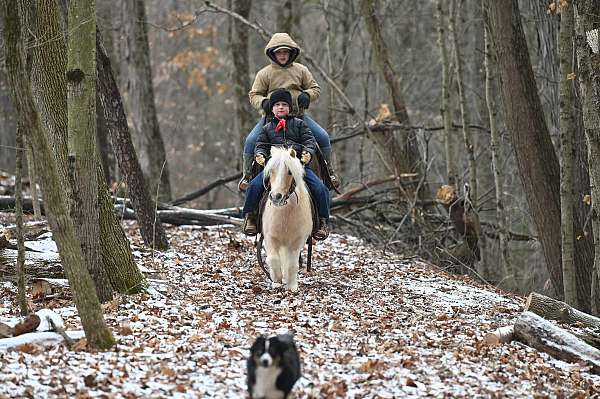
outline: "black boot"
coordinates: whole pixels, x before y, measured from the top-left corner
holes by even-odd
[[[250,236],[255,236],[257,233],[256,216],[257,215],[253,213],[249,213],[247,214],[246,214],[244,222],[243,229],[244,234]]]
[[[247,154],[243,153],[243,175],[242,179],[238,182],[238,189],[241,191],[246,191],[247,188],[251,179],[253,160],[254,162],[254,156],[251,154]]]
[[[313,238],[317,240],[324,240],[328,237],[330,232],[328,224],[327,219],[324,218],[320,218],[320,226],[318,230],[313,234]]]
[[[330,151],[323,151],[323,157],[325,160],[327,164],[328,171],[330,178],[332,184],[335,189],[338,189],[340,185],[340,181],[334,170],[332,156],[332,150],[328,150]]]

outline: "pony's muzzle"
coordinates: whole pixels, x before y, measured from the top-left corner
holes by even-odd
[[[271,192],[269,195],[269,198],[273,205],[276,206],[281,206],[285,205],[286,202],[283,194],[279,193],[275,193]]]

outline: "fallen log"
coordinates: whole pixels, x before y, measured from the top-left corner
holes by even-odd
[[[585,327],[595,329],[600,329],[600,318],[595,317],[580,311],[561,301],[533,292],[528,296],[524,310],[532,312],[546,319],[560,321],[572,324],[578,323]]]
[[[54,253],[51,254],[42,252],[27,251],[25,258],[25,272],[28,277],[51,278],[65,278],[63,269],[58,254]],[[15,281],[16,275],[15,269],[17,252],[16,250],[7,249],[5,250],[0,250],[0,280],[5,281]]]
[[[158,211],[161,222],[176,225],[190,225],[209,226],[227,224],[232,224],[238,226],[242,226],[243,220],[239,218],[223,214],[213,213],[212,211],[191,209],[185,208],[171,207],[171,209]],[[120,212],[122,212],[125,219],[135,220],[136,216],[132,209],[126,208]]]
[[[553,357],[562,360],[570,362],[582,362],[590,366],[595,374],[600,374],[600,350],[589,345],[571,333],[558,327],[534,313],[525,310],[516,321],[514,327],[514,338],[531,347],[549,354]]]
[[[485,335],[482,341],[488,345],[493,345],[507,343],[513,341],[514,337],[514,326],[510,325],[511,326],[507,326],[501,327]]]

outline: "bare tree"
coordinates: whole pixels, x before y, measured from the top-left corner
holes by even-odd
[[[477,169],[475,161],[475,151],[469,126],[470,122],[465,91],[464,62],[461,52],[457,31],[457,25],[456,20],[461,12],[463,0],[452,0],[450,8],[450,34],[452,42],[453,54],[460,109],[460,113],[462,126],[463,140],[468,162],[469,182],[472,198],[474,208],[477,209],[477,203],[478,199],[477,192]]]
[[[447,28],[447,8],[445,7],[446,1],[442,0],[437,0],[438,34],[438,38],[441,56],[442,72],[442,98],[440,111],[442,116],[444,128],[444,142],[446,170],[446,178],[449,185],[456,187],[458,176],[456,168],[455,156],[454,139],[455,132],[452,123],[452,118],[453,110],[450,93],[451,76],[450,78],[451,62],[448,55],[446,30]]]
[[[564,290],[564,301],[574,307],[578,308],[577,286],[574,259],[574,194],[573,166],[575,154],[574,144],[575,124],[573,113],[574,103],[574,52],[573,40],[574,34],[574,5],[566,3],[565,6],[561,6],[561,16],[559,42],[560,78],[560,120],[561,162],[561,186],[560,190],[562,267]]]
[[[41,168],[46,205],[49,223],[58,247],[61,261],[70,284],[74,299],[90,347],[109,348],[115,343],[110,331],[104,321],[99,301],[91,278],[84,265],[83,253],[67,208],[64,194],[60,187],[58,170],[46,138],[42,132],[26,74],[23,49],[20,37],[20,26],[18,8],[8,0],[3,0],[0,4],[5,28],[6,58],[10,84],[13,88],[13,99],[17,110],[23,117],[24,124],[31,135],[36,154],[45,168]]]
[[[527,199],[537,230],[551,280],[557,295],[563,295],[561,252],[560,218],[560,169],[557,157],[549,135],[537,90],[521,22],[517,0],[487,1],[490,31],[497,57],[501,80],[502,95],[507,121],[519,169],[519,174],[523,182]],[[589,269],[589,254],[592,249],[585,240],[575,240],[575,264],[579,274],[581,270]],[[589,297],[579,304],[581,309],[588,310],[591,302]],[[575,228],[579,232],[582,228],[576,221]],[[586,289],[581,285],[580,290]]]
[[[152,74],[146,22],[145,1],[141,0],[122,1],[128,51],[128,75],[129,93],[134,133],[133,137],[140,164],[148,182],[151,192],[159,194],[158,198],[163,201],[169,201],[171,197],[170,175],[166,155],[164,143],[161,134],[156,112]]]
[[[519,270],[515,265],[510,263],[510,258],[508,234],[508,219],[504,205],[504,198],[503,187],[504,177],[502,171],[502,163],[500,157],[500,135],[497,123],[497,105],[495,97],[496,95],[494,84],[496,76],[495,59],[489,37],[489,32],[486,27],[484,32],[485,52],[484,64],[485,68],[485,91],[490,131],[490,147],[494,180],[496,213],[498,222],[499,245],[503,268],[506,277],[506,286],[510,289],[518,289],[521,281]]]
[[[403,127],[393,132],[373,133],[372,137],[387,156],[388,166],[393,174],[397,174],[416,171],[422,173],[424,172],[417,144],[416,134],[411,127],[409,118],[397,73],[394,71],[387,46],[382,33],[382,24],[377,15],[378,0],[361,0],[361,11],[366,23],[373,46],[377,62],[386,82],[391,95],[395,117]]]
[[[577,12],[575,17],[576,31],[577,55],[579,70],[579,80],[582,92],[583,120],[585,134],[587,138],[593,212],[592,222],[595,240],[594,244],[595,250],[594,267],[597,278],[600,274],[600,213],[598,209],[600,194],[600,110],[598,106],[600,102],[600,40],[599,36],[600,16],[598,12],[598,3],[592,0],[580,0],[576,2]],[[592,306],[596,305],[599,296],[598,287],[594,286],[595,290],[591,294]],[[599,309],[593,309],[594,313],[598,313]]]
[[[115,153],[122,173],[128,186],[132,202],[140,228],[141,235],[146,245],[162,250],[168,249],[168,243],[164,229],[156,212],[156,207],[145,180],[132,142],[122,101],[112,70],[110,61],[102,44],[99,32],[97,36],[98,76],[97,85],[103,112],[113,149]]]
[[[95,0],[69,1],[68,24],[71,28],[68,37],[68,60],[66,75],[68,122],[68,155],[70,179],[75,207],[71,207],[71,214],[76,225],[88,269],[95,283],[97,293],[101,303],[112,299],[112,289],[105,270],[101,265],[100,256],[98,191],[97,170],[100,166],[97,162],[96,133],[96,82],[95,41],[96,31]]]
[[[233,66],[234,100],[238,124],[241,148],[243,148],[245,139],[255,123],[256,117],[247,99],[247,94],[250,89],[250,78],[248,52],[248,26],[237,20],[231,20],[232,27],[231,32],[231,47]],[[251,0],[234,0],[233,7],[233,11],[247,19],[249,18],[252,2]]]

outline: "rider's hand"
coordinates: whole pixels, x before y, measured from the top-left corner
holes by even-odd
[[[308,109],[310,104],[310,97],[307,92],[303,92],[298,96],[297,100],[299,108],[304,109]]]
[[[255,160],[259,165],[264,166],[265,164],[265,160],[266,160],[264,155],[262,154],[256,154],[255,156]]]
[[[303,151],[301,155],[301,162],[305,165],[306,165],[310,162],[311,158],[311,154],[309,152],[305,151]]]
[[[270,103],[270,99],[268,98],[264,98],[261,103],[261,107],[265,113],[265,114],[269,114],[271,111]]]

